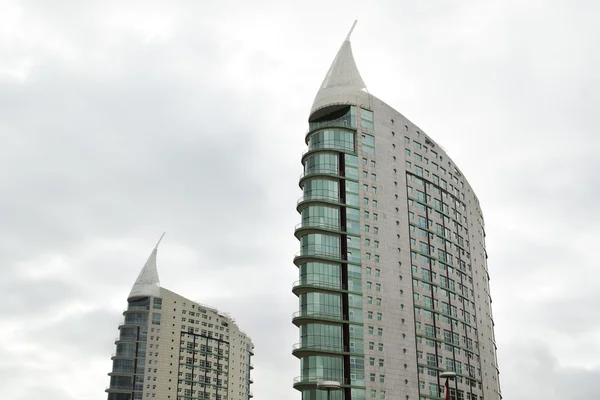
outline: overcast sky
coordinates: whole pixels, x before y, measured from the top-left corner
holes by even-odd
[[[446,149],[478,193],[485,219],[502,393],[509,400],[557,400],[591,398],[600,393],[600,269],[595,252],[600,231],[599,188],[599,97],[600,2],[591,1],[300,1],[20,1],[0,0],[0,304],[0,399],[104,400],[117,329],[129,290],[161,232],[167,232],[157,255],[162,286],[232,314],[256,344],[253,393],[256,399],[299,399],[291,381],[299,374],[299,363],[290,353],[298,331],[290,322],[298,301],[290,291],[298,272],[291,259],[299,247],[292,231],[299,218],[295,208],[308,113],[318,87],[355,17],[360,20],[353,34],[354,56],[369,91],[408,117]]]

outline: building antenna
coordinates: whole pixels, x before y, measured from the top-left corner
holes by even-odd
[[[349,41],[350,39],[350,37],[358,21],[356,20],[355,20],[346,38],[346,41]]]

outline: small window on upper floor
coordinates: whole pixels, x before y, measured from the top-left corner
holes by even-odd
[[[371,154],[375,154],[375,147],[374,136],[367,134],[363,133],[362,136],[362,150],[364,153]]]
[[[368,110],[361,108],[360,110],[361,126],[369,129],[373,129],[374,127],[373,121],[374,123],[373,111]]]

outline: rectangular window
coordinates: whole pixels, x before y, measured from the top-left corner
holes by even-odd
[[[379,359],[379,367],[384,367],[384,359]]]
[[[362,149],[363,153],[370,154],[375,154],[375,149],[374,136],[367,134],[363,133],[362,136]]]
[[[370,380],[371,382],[375,382],[375,375],[376,374],[372,373],[370,375]]]
[[[153,298],[153,308],[156,309],[161,309],[162,307],[162,298]]]
[[[372,321],[373,317],[373,313],[372,311],[368,311],[368,319],[371,319]]]
[[[376,305],[381,306],[382,300],[381,298],[376,298]]]
[[[368,333],[371,335],[375,334],[374,333],[374,327],[370,326],[368,328]]]
[[[369,361],[370,366],[375,366],[375,358],[370,358]]]
[[[382,313],[377,313],[377,320],[382,321]]]
[[[376,269],[375,272],[375,276],[378,277],[380,276],[381,271],[380,269]],[[377,255],[376,257],[378,257]]]
[[[378,345],[378,349],[379,351],[383,351],[384,349],[384,345],[383,343],[379,343]]]
[[[378,218],[378,214],[377,213],[373,213],[373,220],[375,220],[375,222]]]
[[[379,255],[375,255],[375,262],[378,263],[380,262],[380,257]]]
[[[381,284],[377,283],[376,284],[376,291],[379,292],[381,291]]]
[[[383,328],[378,328],[378,336],[383,336]]]
[[[368,296],[367,298],[367,302],[368,304],[372,304],[373,303],[373,299],[372,296]]]
[[[369,129],[373,129],[374,127],[374,118],[373,111],[368,110],[361,108],[360,107],[360,111],[361,125],[362,126]]]
[[[374,342],[369,342],[369,350],[374,350]],[[373,362],[371,365],[374,365],[374,358],[373,360],[372,358]]]
[[[374,243],[374,247],[377,248],[379,248],[379,241],[375,241]]]
[[[380,375],[380,383],[384,383],[385,381],[385,377],[384,375]],[[386,392],[382,392],[382,394],[384,393]],[[384,398],[384,396],[381,397]]]

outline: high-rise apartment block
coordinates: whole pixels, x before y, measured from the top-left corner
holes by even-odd
[[[106,389],[108,400],[139,400],[146,399],[169,400],[248,400],[253,397],[250,390],[252,363],[254,347],[250,337],[240,330],[233,319],[215,309],[195,302],[164,288],[160,287],[156,264],[157,248],[154,248],[128,296],[128,306],[124,313],[124,320],[119,326],[119,335],[116,339],[116,353],[112,356],[113,366],[110,376],[110,387]]]
[[[483,215],[476,195],[458,166],[434,140],[404,116],[368,92],[356,66],[348,37],[343,43],[316,96],[310,112],[309,127],[305,140],[308,147],[302,157],[304,172],[300,179],[303,194],[296,206],[302,218],[294,233],[300,242],[300,251],[294,259],[300,278],[292,290],[299,299],[299,309],[292,321],[299,328],[300,338],[292,353],[300,360],[301,370],[293,385],[302,393],[302,400],[326,400],[327,393],[315,389],[318,381],[338,381],[343,390],[330,392],[331,400],[415,400],[452,398],[462,400],[501,400],[491,304]],[[447,392],[440,374],[449,371],[457,373]]]

